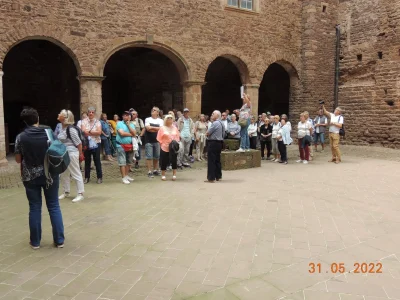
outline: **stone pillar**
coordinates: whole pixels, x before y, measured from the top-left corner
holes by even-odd
[[[244,85],[245,89],[245,92],[250,98],[252,106],[252,113],[254,116],[258,116],[258,112],[259,96],[259,89],[260,85],[256,84],[246,84]]]
[[[2,80],[4,73],[5,72],[0,71],[0,166],[7,166],[6,151],[5,129],[4,109],[3,92],[3,87]]]
[[[190,111],[190,117],[196,121],[198,116],[201,112],[202,91],[202,87],[205,83],[206,82],[198,81],[187,81],[183,83],[184,97],[183,101],[184,107],[185,108],[187,107]]]
[[[81,103],[80,107],[81,113],[86,112],[89,107],[92,106],[96,108],[97,116],[96,114],[97,119],[102,111],[102,82],[106,77],[90,76],[79,76],[80,85],[81,99]]]

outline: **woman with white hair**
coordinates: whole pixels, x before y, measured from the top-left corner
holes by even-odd
[[[195,128],[194,132],[196,140],[197,159],[198,161],[202,161],[204,159],[203,154],[205,146],[206,140],[206,134],[208,127],[205,119],[205,115],[201,114],[199,119],[195,124]]]
[[[157,134],[157,140],[160,144],[161,147],[160,152],[161,169],[162,181],[166,181],[166,176],[165,176],[167,168],[171,163],[172,165],[173,175],[172,180],[175,181],[176,179],[177,167],[177,157],[179,149],[180,134],[178,129],[173,125],[174,119],[173,115],[166,115],[164,119],[164,125],[159,130]]]
[[[63,109],[58,116],[58,121],[62,124],[60,131],[58,135],[58,139],[65,145],[69,155],[70,159],[70,163],[66,171],[61,174],[61,181],[64,190],[63,194],[59,196],[59,200],[70,197],[70,177],[76,181],[77,192],[77,196],[71,202],[78,202],[84,199],[83,192],[84,194],[84,185],[81,171],[80,170],[80,161],[84,161],[84,156],[82,151],[82,147],[81,134],[79,130],[74,124],[74,117],[73,112]]]

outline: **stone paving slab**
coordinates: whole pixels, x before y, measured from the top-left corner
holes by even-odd
[[[90,183],[86,188],[85,200],[75,204],[67,199],[61,201],[66,237],[65,249],[53,249],[48,212],[43,213],[43,237],[40,251],[31,250],[28,245],[28,207],[23,188],[0,189],[0,299],[104,299],[175,299],[215,300],[224,299],[318,299],[359,300],[400,299],[400,240],[399,195],[400,163],[386,160],[347,157],[341,165],[327,164],[327,154],[318,153],[309,165],[291,163],[285,166],[264,161],[261,168],[229,172],[224,172],[222,183],[204,184],[205,170],[181,171],[177,182],[139,177],[129,186],[123,185],[116,179],[111,179],[100,185]],[[355,263],[382,263],[382,274],[354,273]],[[331,264],[341,264],[346,268],[344,273],[332,273]],[[310,263],[321,264],[321,272],[309,273]]]

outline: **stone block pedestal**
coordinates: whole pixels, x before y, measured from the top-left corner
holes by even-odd
[[[226,150],[235,151],[239,149],[240,145],[240,140],[234,139],[225,139],[224,142],[225,148]]]
[[[221,153],[221,160],[222,170],[226,171],[229,170],[236,170],[252,168],[261,167],[261,152],[258,150],[251,150],[248,152],[231,152],[229,151]]]

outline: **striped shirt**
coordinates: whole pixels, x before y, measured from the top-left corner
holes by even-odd
[[[68,151],[73,152],[78,151],[77,147],[75,147],[82,143],[81,142],[78,132],[74,127],[71,127],[69,131],[71,138],[70,140],[67,136],[67,128],[69,127],[63,128],[61,127],[58,135],[58,139],[66,146]]]

